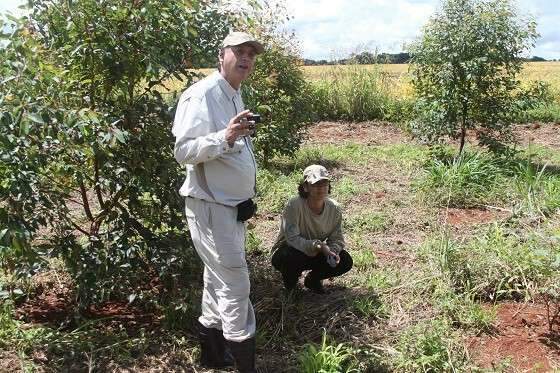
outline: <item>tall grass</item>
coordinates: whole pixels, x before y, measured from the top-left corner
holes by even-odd
[[[311,81],[312,90],[315,101],[315,111],[319,120],[344,120],[351,121],[388,120],[400,122],[409,118],[412,112],[412,103],[411,99],[398,94],[391,89],[393,85],[397,85],[397,80],[378,68],[366,69],[358,65],[342,67],[335,66],[329,69],[320,80]]]
[[[518,230],[496,224],[482,231],[474,238],[466,242],[455,241],[445,234],[434,240],[427,243],[421,250],[422,254],[433,266],[433,270],[439,272],[444,278],[448,278],[455,294],[485,300],[532,298],[539,288],[553,277],[557,278],[560,270],[560,247],[550,238],[535,234],[519,235]]]
[[[353,121],[384,120],[401,123],[408,121],[413,117],[414,96],[408,73],[408,65],[346,65],[324,66],[308,66],[304,68],[304,74],[311,85],[315,103],[315,114],[319,120],[340,120]],[[537,121],[546,122],[560,122],[560,80],[556,75],[560,68],[560,63],[549,62],[535,64],[527,63],[520,77],[524,87],[535,85],[546,85],[550,94],[550,100],[538,100],[537,105],[532,105],[523,111],[516,120],[521,123]]]
[[[460,207],[475,207],[498,198],[498,187],[503,179],[500,161],[489,154],[471,151],[465,151],[460,156],[454,157],[444,153],[437,154],[430,159],[425,166],[425,173],[423,178],[415,185],[425,200],[439,206]]]
[[[547,164],[539,168],[531,163],[527,162],[518,165],[515,181],[516,189],[518,196],[518,202],[515,207],[516,214],[520,215],[524,215],[535,218],[547,217],[556,211],[560,209],[560,176],[547,173]]]

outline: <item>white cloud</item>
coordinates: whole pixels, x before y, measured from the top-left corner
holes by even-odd
[[[9,12],[13,14],[14,15],[21,15],[25,12],[23,11],[25,10],[19,9],[19,6],[23,5],[27,2],[24,0],[2,0],[0,3],[0,14],[5,14],[3,13]]]
[[[288,26],[295,31],[296,35],[302,42],[303,56],[307,58],[320,59],[335,57],[345,57],[351,52],[365,49],[396,53],[403,50],[403,44],[411,42],[420,35],[421,29],[440,5],[438,0],[357,0],[351,1],[329,0],[287,0],[287,6],[294,18]],[[541,35],[536,47],[530,54],[538,55],[547,58],[560,58],[560,36],[556,30],[560,12],[555,0],[519,0],[520,14],[533,14],[538,24],[538,30]]]
[[[318,59],[336,57],[346,57],[349,53],[366,49],[393,53],[402,51],[403,44],[410,42],[420,35],[421,29],[440,4],[438,0],[286,0],[286,5],[293,19],[287,26],[296,31],[296,37],[301,41],[303,57]],[[560,19],[560,8],[555,0],[516,0],[521,14],[533,14],[538,24],[537,29],[541,36],[534,50],[529,53],[550,59],[560,59],[560,34],[557,30]],[[27,2],[24,0],[0,0],[0,13],[10,11],[18,16],[24,12],[17,7]]]

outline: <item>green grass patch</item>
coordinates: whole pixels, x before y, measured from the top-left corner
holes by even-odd
[[[270,171],[265,169],[260,169],[257,174],[257,179],[258,191],[257,200],[259,211],[276,213],[281,212],[286,203],[289,199],[297,194],[297,187],[302,177],[300,172],[294,172],[288,175],[283,175],[282,173]]]
[[[520,122],[524,123],[529,122],[549,122],[560,123],[560,102],[552,102],[550,103],[543,103],[538,105],[534,108],[527,110],[520,115]]]
[[[370,186],[358,184],[354,179],[345,176],[340,179],[333,182],[332,185],[332,196],[337,202],[343,203],[356,196],[357,195],[367,192]]]
[[[552,166],[560,167],[560,151],[551,149],[552,148],[537,144],[530,143],[527,147],[523,152],[526,158],[534,161],[544,165],[545,164]]]
[[[424,167],[425,172],[423,176],[415,185],[423,200],[438,206],[461,207],[474,207],[492,202],[503,197],[500,187],[504,181],[504,177],[500,161],[489,154],[475,151],[464,151],[460,156],[454,157],[444,153],[437,154],[428,161]]]
[[[468,361],[467,354],[449,324],[444,320],[435,320],[427,322],[423,322],[406,329],[400,336],[397,343],[397,349],[399,352],[394,360],[395,371],[418,372],[458,372],[466,370]]]
[[[305,345],[303,351],[299,354],[300,368],[299,372],[306,373],[315,373],[319,372],[324,373],[357,372],[353,367],[355,362],[353,358],[354,354],[353,350],[348,346],[342,343],[338,344],[334,344],[327,340],[326,331],[322,338],[321,344],[317,345],[312,343]]]
[[[548,173],[546,164],[540,168],[530,163],[519,164],[515,178],[514,177],[517,197],[517,201],[514,212],[518,215],[522,215],[539,218],[549,216],[560,209],[560,174],[556,174],[556,172]]]
[[[262,252],[262,246],[263,242],[261,238],[257,235],[253,229],[248,229],[247,232],[246,241],[246,245],[245,245],[247,253],[260,252]]]
[[[495,307],[489,305],[485,307],[480,303],[470,294],[456,294],[449,278],[448,274],[442,274],[442,276],[433,280],[433,306],[446,318],[452,321],[453,325],[459,327],[472,330],[476,333],[491,331],[496,315]]]
[[[396,285],[397,279],[393,274],[389,273],[385,270],[379,268],[367,273],[361,274],[355,279],[357,285],[366,287],[368,289],[380,292],[381,291],[388,289]]]
[[[364,269],[369,269],[376,266],[376,257],[373,251],[370,247],[361,247],[360,249],[352,251],[353,267],[359,270]]]
[[[428,150],[424,147],[417,145],[402,144],[378,146],[376,145],[367,145],[351,143],[347,143],[340,145],[335,145],[331,144],[318,146],[313,146],[305,149],[303,154],[321,154],[318,158],[330,161],[359,166],[366,166],[373,162],[385,162],[391,164],[409,168],[422,163],[428,154]]]
[[[15,351],[21,356],[26,356],[34,347],[39,346],[52,335],[52,331],[49,328],[37,327],[24,328],[22,322],[13,319],[13,307],[10,301],[4,301],[2,305],[0,305],[0,349],[4,349],[8,348]]]
[[[344,221],[344,227],[345,231],[358,235],[381,232],[385,231],[392,223],[392,221],[386,213],[373,211],[364,211],[349,217]]]
[[[386,306],[377,295],[371,295],[373,296],[368,296],[354,299],[351,306],[355,311],[359,315],[363,317],[379,319],[386,319],[389,315],[389,311]]]
[[[529,233],[525,236],[519,236],[515,230],[496,224],[481,232],[473,239],[464,243],[455,241],[445,234],[434,240],[428,242],[421,250],[421,256],[433,265],[434,270],[449,278],[451,286],[458,295],[471,296],[475,299],[480,299],[493,301],[501,299],[530,299],[536,292],[538,288],[554,276],[559,277],[560,269],[560,247],[554,240],[535,233]]]

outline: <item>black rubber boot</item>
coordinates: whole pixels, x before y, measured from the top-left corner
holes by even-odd
[[[322,284],[321,280],[314,277],[312,272],[311,272],[305,277],[304,282],[305,287],[309,289],[313,292],[317,294],[325,294],[326,292]]]
[[[200,356],[200,365],[209,368],[223,368],[233,366],[234,363],[230,353],[226,349],[225,340],[221,330],[211,328],[207,328],[198,321],[199,337],[200,347],[201,351]]]
[[[237,370],[241,373],[256,373],[255,366],[255,337],[247,339],[241,342],[225,341],[229,347],[235,361],[235,365]]]

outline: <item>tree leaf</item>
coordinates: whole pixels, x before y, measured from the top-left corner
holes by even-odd
[[[29,113],[27,116],[30,120],[36,123],[43,124],[45,124],[45,122],[41,116],[40,114],[36,113]]]

